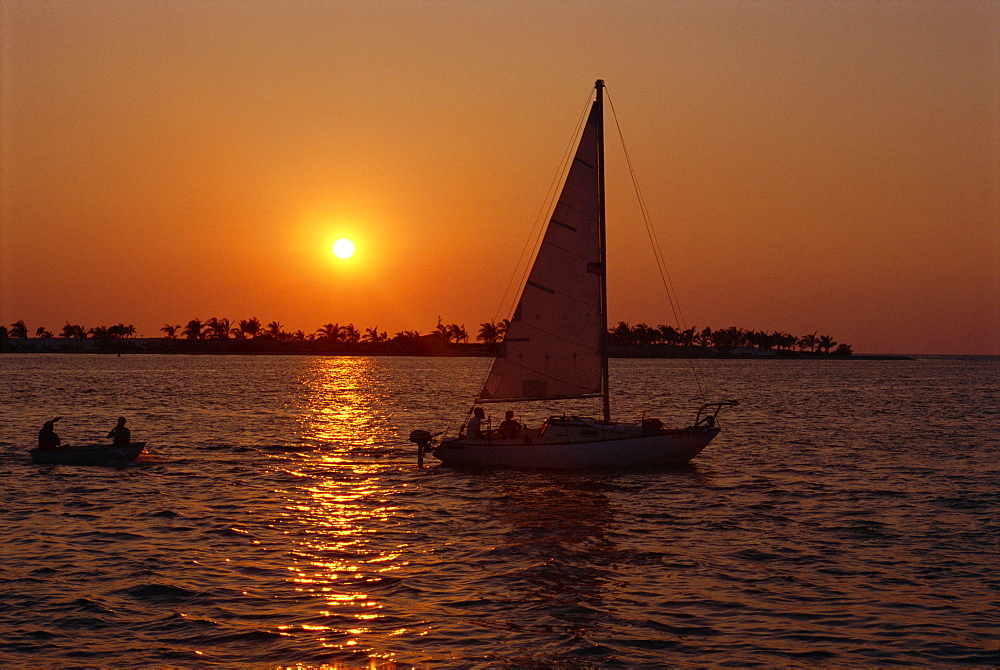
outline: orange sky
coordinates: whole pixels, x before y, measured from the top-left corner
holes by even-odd
[[[496,311],[596,78],[605,79],[688,325],[826,333],[862,352],[1000,354],[1000,2],[375,2],[18,2],[2,2],[0,324],[23,319],[30,328],[131,323],[146,337],[195,317],[258,318],[311,332],[326,322],[430,331],[439,317],[473,332]],[[619,157],[609,149],[610,320],[673,323]],[[351,261],[336,261],[329,248],[337,237],[352,237],[359,251]]]

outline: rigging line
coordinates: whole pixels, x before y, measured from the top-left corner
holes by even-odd
[[[535,223],[522,249],[501,299],[501,303],[494,315],[494,322],[501,313],[512,315],[515,307],[515,301],[520,294],[512,294],[512,287],[519,288],[524,284],[531,268],[531,261],[540,246],[550,218],[561,193],[560,189],[569,171],[569,165],[573,159],[580,136],[588,118],[594,95],[591,91],[560,162],[557,170],[548,188],[542,205],[535,219]]]
[[[675,320],[683,330],[688,329],[680,305],[679,299],[666,266],[665,258],[659,244],[644,197],[642,195],[628,149],[625,143],[623,133],[609,93],[606,86],[605,91],[625,157],[626,163],[636,194],[644,224],[649,237],[660,276]],[[690,359],[692,372],[703,400],[705,395],[700,372],[694,358]]]
[[[490,323],[495,323],[501,312],[512,316],[520,293],[511,287],[522,288],[531,269],[531,262],[545,232],[560,193],[560,188],[569,172],[569,167],[575,155],[577,144],[589,117],[590,109],[595,95],[592,89],[588,92],[587,99],[557,170],[548,188],[542,205],[535,218],[535,222],[523,247]],[[488,365],[475,366],[469,375],[476,374],[482,378],[481,389],[486,382],[492,369],[492,362]],[[477,403],[478,393],[473,396],[472,407],[466,417],[466,421]],[[451,430],[452,422],[444,428],[446,432]]]

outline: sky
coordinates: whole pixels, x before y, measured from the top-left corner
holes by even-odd
[[[596,79],[603,78],[647,209],[687,326],[826,334],[862,353],[1000,354],[1000,2],[629,1],[519,2],[69,1],[2,0],[0,12],[0,323],[48,327],[134,324],[140,336],[159,337],[161,327],[209,317],[279,321],[286,330],[314,331],[326,323],[429,332],[438,322],[463,324],[474,337],[481,323],[506,317],[504,293],[540,218]],[[675,326],[620,148],[608,140],[609,320]],[[356,255],[341,261],[330,252],[339,237],[354,240]]]

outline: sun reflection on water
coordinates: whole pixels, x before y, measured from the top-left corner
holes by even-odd
[[[291,490],[285,509],[288,534],[298,545],[290,554],[288,581],[295,593],[315,600],[310,619],[289,627],[314,636],[317,643],[328,650],[366,656],[373,667],[381,667],[395,655],[378,649],[377,637],[401,635],[408,630],[383,623],[385,604],[377,592],[385,590],[387,577],[409,565],[403,558],[406,544],[392,545],[379,535],[398,524],[399,507],[391,502],[398,486],[384,476],[389,465],[381,458],[392,451],[385,443],[390,432],[388,414],[390,387],[377,360],[361,358],[330,358],[317,360],[300,378],[305,390],[301,400],[300,426],[303,440],[319,447],[286,472],[302,479],[302,485]]]
[[[306,389],[303,411],[300,421],[303,438],[309,441],[332,443],[349,449],[377,445],[380,435],[386,434],[389,385],[383,367],[371,358],[335,357],[318,359],[302,376],[301,381]]]

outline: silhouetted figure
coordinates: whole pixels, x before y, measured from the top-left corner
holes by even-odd
[[[466,436],[469,438],[482,438],[482,423],[485,418],[485,411],[480,407],[476,407],[474,410],[474,416],[468,421]]]
[[[38,437],[38,444],[39,448],[49,450],[58,448],[61,444],[60,438],[54,431],[54,423],[62,418],[57,416],[51,420],[44,423],[42,428],[39,432]]]
[[[522,426],[518,422],[513,419],[514,414],[513,410],[507,410],[505,413],[505,419],[500,424],[498,431],[498,437],[506,439],[516,438],[521,430]]]
[[[117,425],[107,435],[108,438],[113,438],[113,446],[126,446],[130,444],[130,430],[125,427],[126,419],[120,416],[117,420]]]

